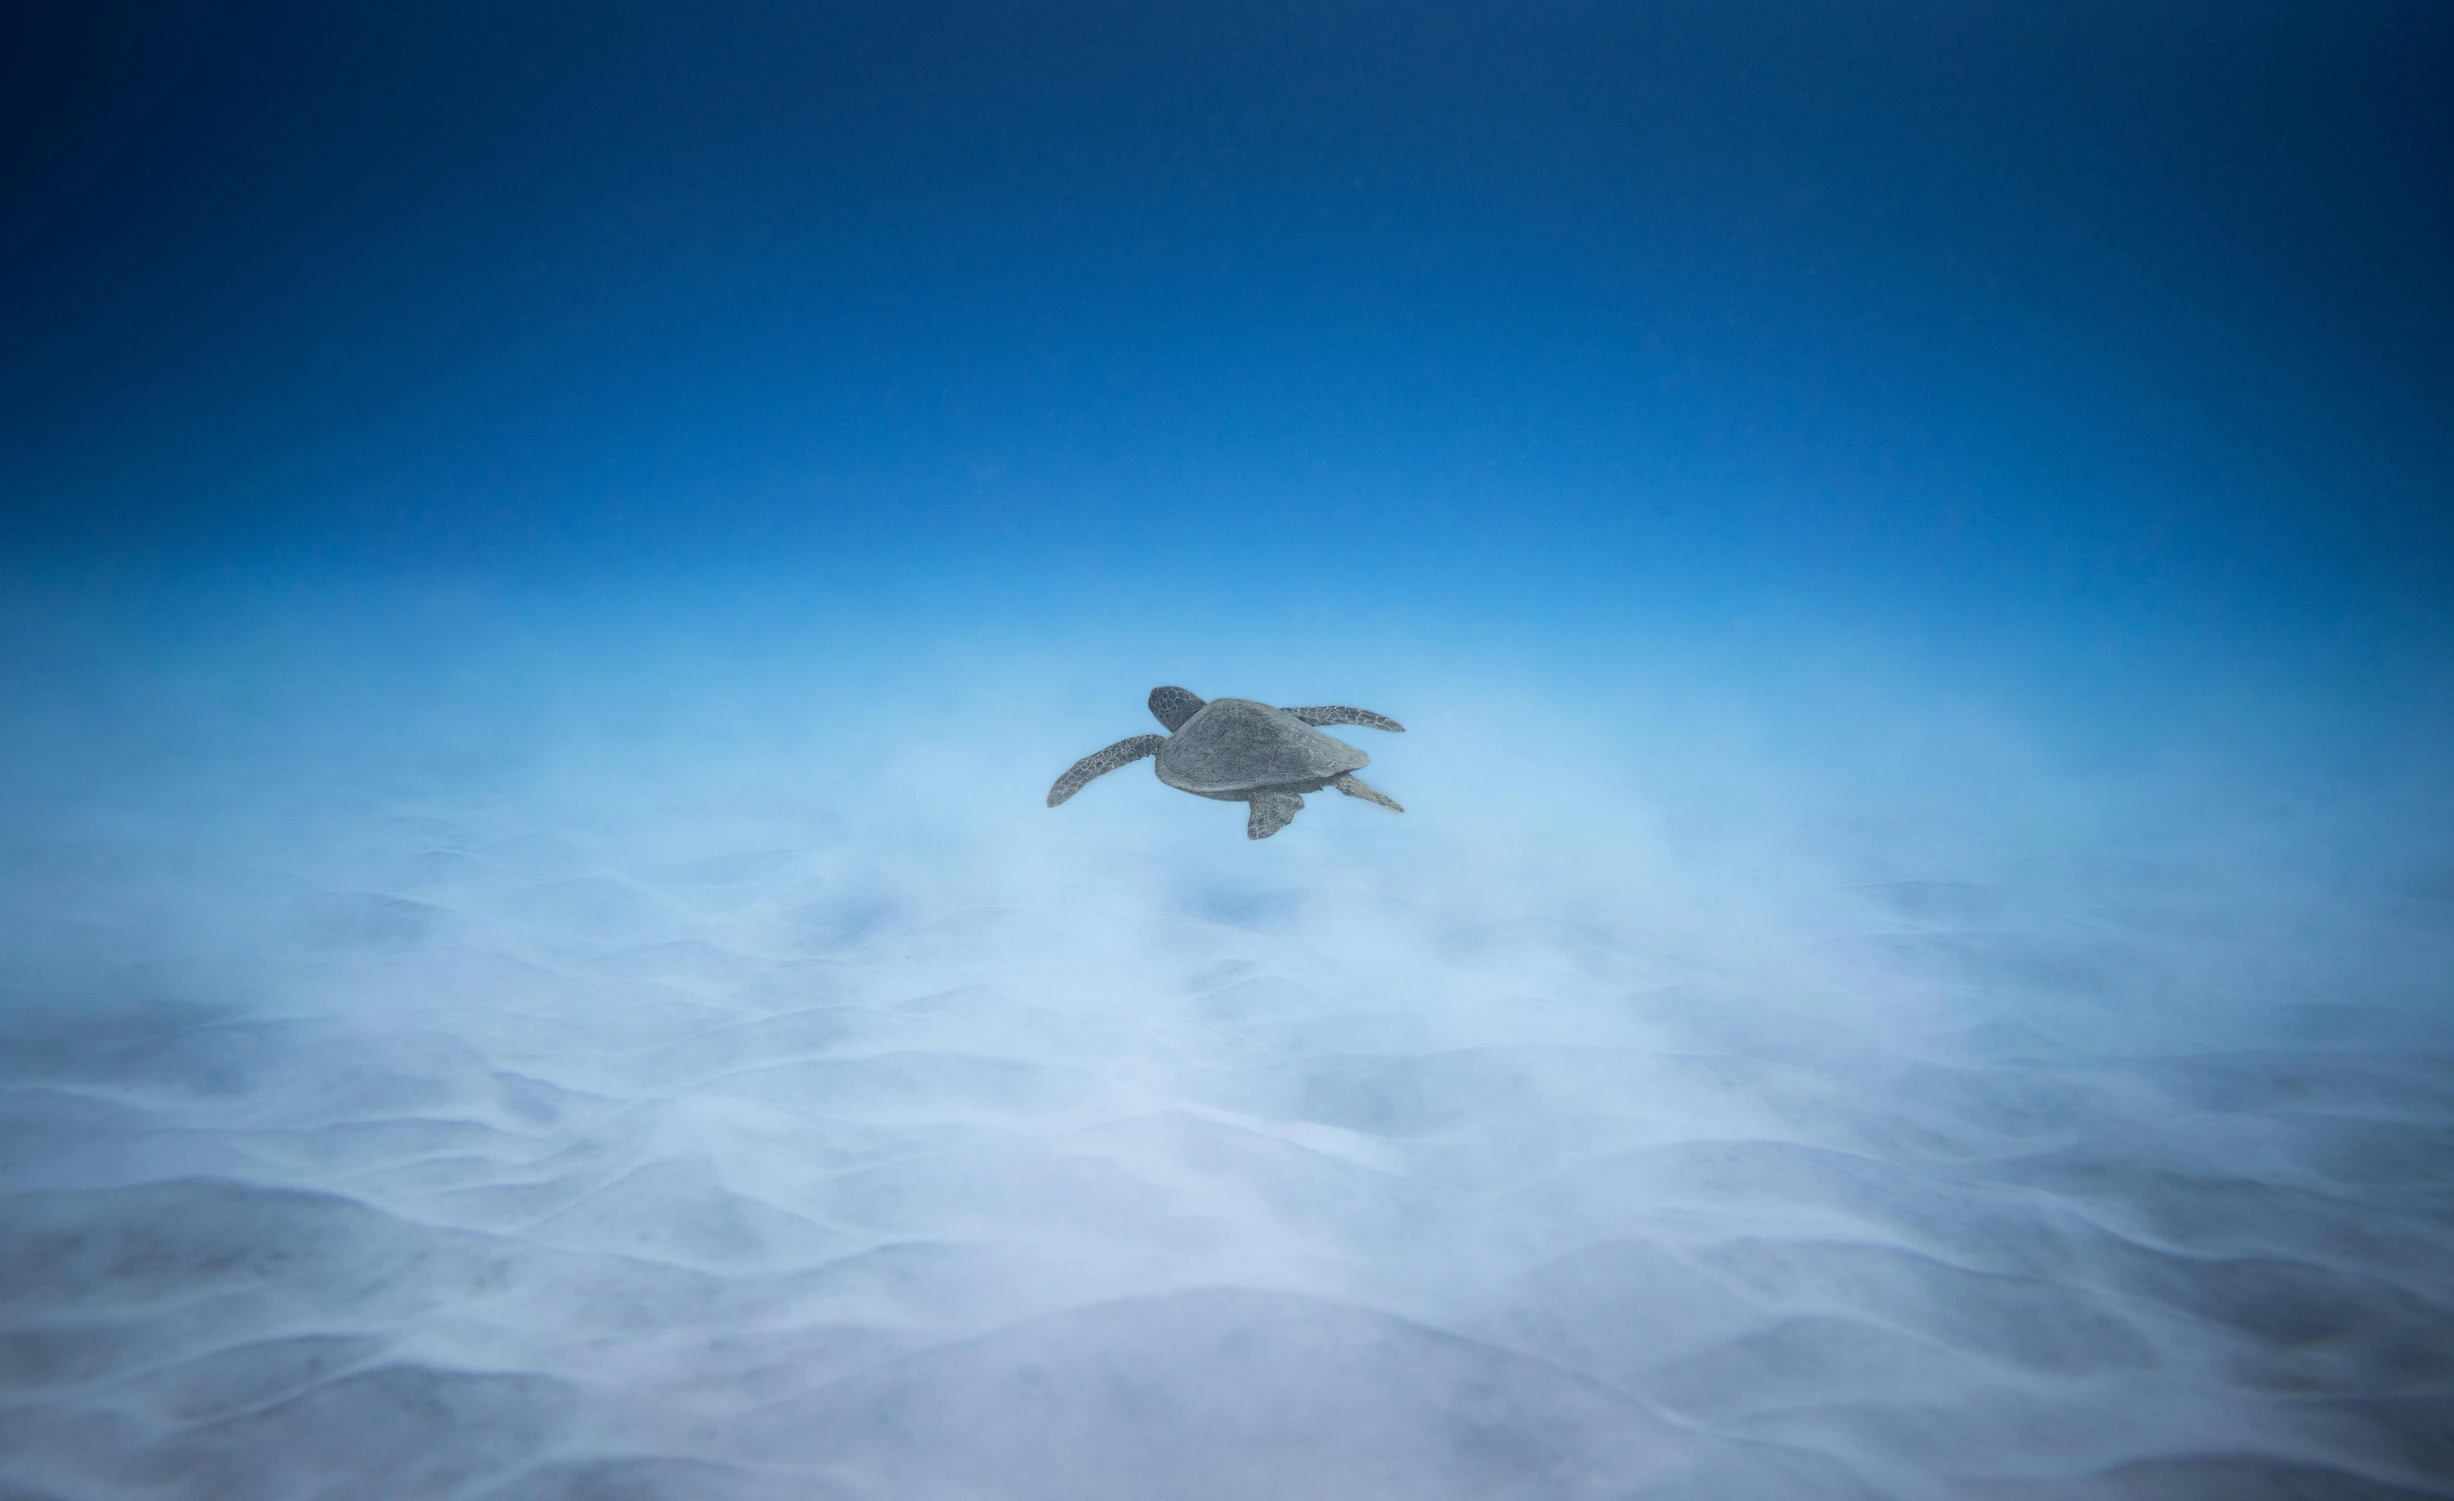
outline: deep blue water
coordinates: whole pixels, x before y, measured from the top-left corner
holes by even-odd
[[[2428,4],[924,4],[78,7],[18,20],[0,71],[0,1495],[29,1498],[1386,1497],[2392,1498],[2454,1494],[2454,691],[2454,17]],[[1274,838],[1129,766],[1050,811],[1048,785],[1077,756],[1158,728],[1143,701],[1153,686],[1391,714],[1405,734],[1341,728],[1403,815],[1322,791]]]

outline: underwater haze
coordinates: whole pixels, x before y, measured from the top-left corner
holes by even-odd
[[[2426,4],[1519,3],[308,6],[68,6],[15,23],[0,95],[0,1497],[8,1501],[1346,1501],[1962,1501],[2394,1501],[2454,1494],[2454,13]],[[1405,732],[1334,726],[1404,813],[1323,791],[1273,837],[1131,764],[1046,807],[1075,759],[1145,733],[1158,686],[1389,715]]]

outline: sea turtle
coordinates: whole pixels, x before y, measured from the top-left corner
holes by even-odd
[[[1329,787],[1402,813],[1402,806],[1351,774],[1371,761],[1368,754],[1315,728],[1324,725],[1356,725],[1400,733],[1404,726],[1382,715],[1346,706],[1280,708],[1247,699],[1227,698],[1207,702],[1180,686],[1152,689],[1148,707],[1172,734],[1135,736],[1079,760],[1056,781],[1046,798],[1050,808],[1062,804],[1093,779],[1144,757],[1155,757],[1157,777],[1167,785],[1208,798],[1249,802],[1248,839],[1264,839],[1282,829],[1304,805],[1301,794]]]

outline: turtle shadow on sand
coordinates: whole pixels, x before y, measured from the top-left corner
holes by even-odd
[[[1206,702],[1182,687],[1158,687],[1149,694],[1149,708],[1171,734],[1134,736],[1075,762],[1050,788],[1047,806],[1059,806],[1095,778],[1145,757],[1155,757],[1156,776],[1167,785],[1204,797],[1249,803],[1248,839],[1264,839],[1286,826],[1304,806],[1302,794],[1329,787],[1402,813],[1402,806],[1351,774],[1371,761],[1366,752],[1319,731],[1321,725],[1355,725],[1402,733],[1403,726],[1385,716],[1346,706],[1279,708],[1251,700],[1227,698]]]

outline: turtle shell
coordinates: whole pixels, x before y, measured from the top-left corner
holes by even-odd
[[[1183,790],[1211,795],[1267,788],[1313,791],[1341,774],[1369,764],[1368,754],[1299,720],[1287,711],[1254,701],[1226,698],[1212,700],[1158,750],[1156,770],[1161,781]]]

